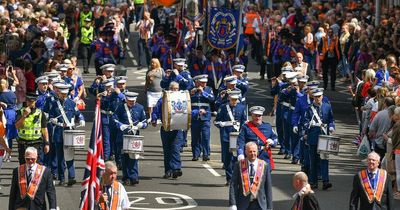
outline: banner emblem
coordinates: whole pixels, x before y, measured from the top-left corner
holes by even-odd
[[[234,47],[236,43],[238,34],[239,10],[228,9],[224,8],[211,8],[209,17],[208,26],[209,27],[208,40],[209,44],[214,48],[224,50],[229,49]]]

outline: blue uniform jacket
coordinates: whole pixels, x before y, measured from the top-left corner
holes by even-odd
[[[321,107],[314,104],[313,104],[308,108],[305,114],[305,120],[304,124],[307,129],[306,132],[307,137],[307,141],[309,145],[317,145],[318,143],[318,138],[321,133],[321,128],[318,126],[313,126],[313,122],[314,123],[318,122],[314,116],[311,106],[313,106],[320,117],[322,123],[327,125],[326,129],[328,133],[329,131],[330,126],[331,127],[335,128],[332,109],[330,104],[323,101]]]
[[[227,103],[228,103],[228,95],[226,92],[225,94],[222,98],[220,93],[217,97],[215,103],[216,108],[219,108],[222,104]],[[243,99],[242,94],[240,95],[238,100],[239,100],[241,103]],[[232,90],[236,91],[240,91],[240,89],[236,87]],[[226,88],[224,89],[219,90],[219,93],[224,90],[226,90]]]
[[[247,119],[246,110],[246,106],[242,104],[238,103],[234,108],[227,103],[223,104],[222,104],[218,111],[215,121],[218,122],[224,122],[231,121],[230,117],[228,113],[227,105],[230,106],[234,120],[239,123],[240,123],[240,127],[245,123]],[[239,132],[235,130],[233,126],[228,126],[222,127],[218,124],[215,125],[220,129],[220,137],[223,142],[229,142],[229,134],[232,132]]]
[[[265,146],[262,140],[258,138],[254,132],[248,127],[247,123],[242,126],[239,134],[237,140],[237,147],[238,149],[237,154],[240,155],[244,155],[245,145],[248,142],[253,141],[259,146]],[[272,126],[268,123],[263,122],[258,128],[265,137],[274,141],[274,144],[271,146],[276,146],[277,142],[277,136],[273,129],[272,130]],[[265,161],[269,162],[269,158],[261,158],[263,156],[268,157],[268,153],[261,151],[259,151],[259,157]]]
[[[89,88],[89,93],[90,93],[95,96],[97,96],[98,93],[101,93],[105,91],[105,88],[104,84],[100,83],[102,82],[97,83],[95,79],[92,84]],[[108,77],[107,79],[109,79]]]
[[[128,108],[130,112],[133,124],[135,126],[140,122],[144,123],[143,124],[143,129],[147,127],[146,117],[144,108],[141,104],[135,103],[134,107]],[[114,118],[118,128],[120,128],[122,124],[129,125],[129,121],[127,113],[125,107],[124,103],[121,103],[118,107],[114,114]]]
[[[295,106],[295,109],[292,114],[292,119],[291,124],[294,128],[296,126],[301,130],[305,129],[307,127],[304,127],[305,113],[308,109],[310,105],[313,101],[312,97],[310,97],[306,92],[304,95],[299,98],[298,99]],[[330,103],[328,98],[325,96],[323,96],[323,102],[326,103]]]
[[[97,39],[91,43],[91,49],[94,53],[95,51],[95,60],[98,60],[100,63],[100,65],[104,63],[103,62],[102,58],[104,57],[103,50],[103,49],[106,44],[103,40],[99,39]]]
[[[102,96],[101,99],[100,108],[102,112],[101,115],[102,124],[104,125],[108,125],[112,119],[112,115],[116,108],[115,106],[115,102],[117,101],[121,101],[125,99],[125,95],[122,93],[117,94],[114,92],[109,96]],[[103,112],[107,112],[108,113],[103,113]]]
[[[189,58],[188,64],[189,62],[189,68],[191,76],[194,77],[198,75],[205,74],[206,65],[206,61],[201,58],[200,58],[194,54],[192,54]]]
[[[214,102],[214,97],[212,89],[210,87],[206,86],[203,90],[202,94],[201,92],[200,94],[197,90],[194,95],[191,95],[192,116],[192,120],[209,121],[211,120],[211,113],[210,104]],[[205,109],[207,114],[203,115],[199,115],[199,111],[201,109]]]
[[[44,107],[46,102],[49,97],[54,96],[54,92],[50,91],[42,92],[41,93],[38,89],[37,94],[39,95],[36,101],[36,106],[35,104],[36,108],[37,108],[43,111]]]
[[[174,81],[178,83],[179,83],[179,89],[182,90],[189,90],[194,86],[193,81],[189,72],[187,71],[182,71],[178,74],[180,75],[175,75],[172,71],[169,77],[164,76],[160,83],[161,87],[166,90],[170,89],[169,88],[170,83]]]

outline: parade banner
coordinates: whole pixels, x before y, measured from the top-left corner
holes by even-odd
[[[239,10],[230,9],[222,8],[210,8],[209,12],[208,27],[208,34],[207,39],[209,43],[213,48],[217,49],[226,50],[234,47],[237,41],[239,34],[239,14],[240,14]]]
[[[163,5],[161,6],[169,7],[173,5],[177,2],[179,1],[176,0],[153,0],[155,4],[156,3],[158,5]]]

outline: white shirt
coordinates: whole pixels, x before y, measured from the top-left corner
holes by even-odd
[[[33,179],[33,177],[37,168],[37,163],[36,163],[30,168],[28,167],[30,166],[26,165],[26,178],[30,177],[29,176],[29,168],[30,170],[31,168],[32,176],[31,174],[31,179]]]
[[[250,164],[253,164],[254,174],[254,176],[257,172],[258,161],[258,157],[254,162],[250,162],[248,159],[248,172],[250,176],[251,167]]]
[[[127,193],[124,187],[121,183],[118,182],[119,186],[119,198],[117,208],[117,210],[121,210],[128,209],[130,205],[129,203],[129,199],[128,198]],[[112,195],[112,191],[111,186],[108,190],[108,194]],[[110,199],[112,199],[111,197]]]

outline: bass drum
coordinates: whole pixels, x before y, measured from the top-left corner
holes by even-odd
[[[162,113],[162,117],[164,130],[168,131],[177,130],[187,130],[190,128],[191,120],[191,102],[189,93],[186,89],[185,91],[164,91],[163,96]]]

